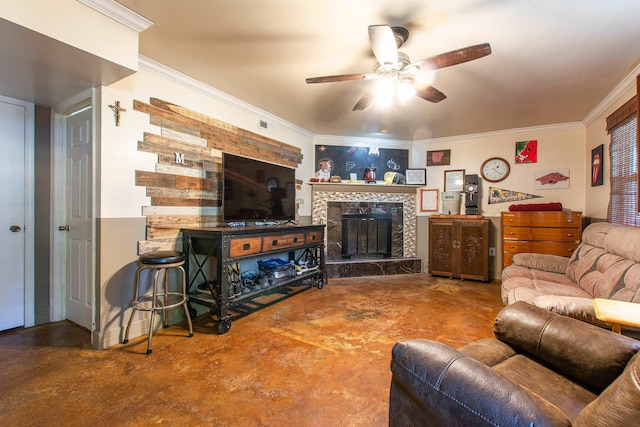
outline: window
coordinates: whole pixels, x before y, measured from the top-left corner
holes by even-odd
[[[611,185],[610,196],[607,214],[607,220],[613,223],[640,226],[640,217],[638,213],[638,159],[637,136],[637,97],[634,97],[607,118],[607,129],[611,136],[610,153],[610,181]]]

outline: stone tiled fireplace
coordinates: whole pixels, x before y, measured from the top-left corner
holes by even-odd
[[[316,224],[326,224],[327,271],[328,277],[343,277],[420,272],[422,263],[416,256],[416,217],[415,213],[416,193],[414,187],[388,185],[313,184],[312,222]]]

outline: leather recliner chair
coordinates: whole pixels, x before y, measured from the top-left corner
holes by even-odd
[[[409,340],[396,343],[392,350],[389,422],[390,426],[594,426],[623,426],[638,425],[640,416],[640,342],[584,322],[556,314],[523,302],[518,302],[503,309],[497,316],[494,327],[495,338],[484,338],[458,349],[430,340]]]

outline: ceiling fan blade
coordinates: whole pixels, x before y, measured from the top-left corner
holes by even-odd
[[[325,76],[309,78],[306,79],[306,83],[310,84],[313,83],[319,83],[336,82],[349,81],[369,79],[371,75],[369,74],[344,74],[346,75],[341,75]]]
[[[398,53],[396,40],[392,28],[385,25],[370,25],[368,28],[371,47],[378,63],[383,66],[386,64],[392,65],[398,63]]]
[[[491,53],[491,48],[489,43],[482,44],[471,46],[444,53],[428,58],[423,59],[414,63],[409,66],[418,65],[421,70],[430,70],[442,68],[459,64],[484,57]]]
[[[373,74],[369,73],[367,74],[352,74],[338,75],[315,77],[306,79],[306,83],[310,84],[315,83],[342,82],[343,81],[366,80],[373,80],[381,78],[383,74]]]
[[[445,95],[437,89],[431,86],[421,87],[420,88],[413,86],[416,90],[416,95],[430,102],[437,103],[445,99],[447,95]]]
[[[366,92],[355,105],[352,110],[353,111],[361,111],[368,107],[372,102],[373,100],[373,93],[371,92]]]

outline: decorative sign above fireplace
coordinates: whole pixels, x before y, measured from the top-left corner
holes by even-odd
[[[396,172],[404,174],[408,167],[408,150],[400,149],[392,149],[373,147],[340,146],[324,145],[317,145],[315,148],[315,175],[324,177],[328,180],[332,176],[339,176],[344,180],[350,180],[350,173],[355,173],[358,179],[364,179],[365,169],[375,168],[375,174],[380,180],[386,172]]]

